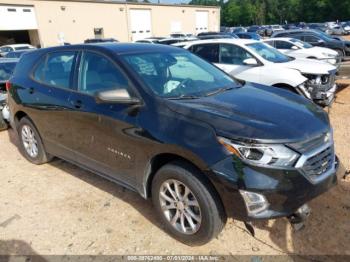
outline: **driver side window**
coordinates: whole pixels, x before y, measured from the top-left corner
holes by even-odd
[[[79,92],[86,93],[92,95],[99,91],[109,90],[116,89],[127,88],[128,84],[128,80],[126,78],[114,64],[110,60],[103,56],[96,53],[90,52],[84,52],[82,56],[80,67],[79,82]]]

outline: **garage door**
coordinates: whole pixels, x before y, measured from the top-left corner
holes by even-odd
[[[18,6],[4,5],[0,5],[0,30],[29,30],[38,29],[35,13],[34,8],[29,6]]]
[[[130,28],[131,28],[132,41],[134,41],[146,38],[152,36],[151,27],[151,10],[139,9],[130,9],[130,20],[131,24]]]
[[[197,34],[203,32],[207,32],[208,30],[208,11],[196,11],[196,32]]]

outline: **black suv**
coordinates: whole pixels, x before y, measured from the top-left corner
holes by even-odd
[[[315,30],[285,30],[287,31],[275,32],[271,37],[289,37],[298,39],[308,43],[314,46],[326,47],[337,51],[340,57],[349,56],[350,54],[350,41],[342,41],[333,38],[327,34],[321,31]]]
[[[326,191],[336,183],[337,160],[334,151],[332,132],[327,114],[318,106],[296,94],[270,87],[249,83],[239,83],[211,64],[183,49],[162,45],[105,43],[101,44],[64,46],[38,50],[24,54],[8,84],[11,122],[18,133],[21,153],[33,164],[47,163],[54,156],[67,160],[137,192],[145,198],[151,197],[156,211],[168,232],[177,239],[187,244],[196,245],[206,243],[221,231],[228,216],[245,221],[283,217],[289,217],[292,222],[300,222],[306,209],[305,203]]]

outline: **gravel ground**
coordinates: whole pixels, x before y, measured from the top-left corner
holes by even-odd
[[[243,223],[237,221],[229,220],[224,230],[218,238],[201,247],[188,247],[176,241],[163,232],[162,227],[153,211],[150,201],[144,201],[140,196],[121,187],[61,160],[57,159],[48,164],[37,166],[31,164],[22,157],[15,146],[17,142],[13,130],[0,132],[0,172],[2,180],[0,194],[0,254],[19,254],[23,255],[36,254],[44,255],[57,254],[167,254],[171,255],[186,254],[239,255],[248,254],[252,255],[281,254],[350,254],[349,244],[350,240],[350,181],[340,180],[338,186],[309,203],[313,211],[303,231],[294,232],[286,219],[281,219],[255,223],[256,236],[252,237],[245,229]],[[329,109],[334,131],[337,153],[346,169],[350,169],[350,87],[346,88],[349,83],[344,83],[333,106]]]

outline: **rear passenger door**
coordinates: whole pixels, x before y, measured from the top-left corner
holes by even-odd
[[[49,53],[43,57],[36,65],[31,77],[31,81],[25,90],[20,91],[25,93],[27,104],[27,108],[29,115],[32,119],[37,127],[44,142],[46,149],[51,153],[63,157],[72,157],[71,145],[73,140],[71,134],[69,119],[69,112],[73,109],[68,99],[74,91],[73,76],[77,55],[77,51],[60,51]]]
[[[129,87],[129,82],[126,76],[115,63],[106,56],[100,53],[92,51],[83,51],[80,60],[78,82],[78,91],[69,99],[74,108],[73,112],[70,115],[72,132],[74,141],[73,145],[77,161],[92,170],[125,182],[131,186],[134,182],[134,176],[130,175],[130,171],[134,166],[136,148],[135,143],[127,134],[127,130],[133,128],[137,121],[137,115],[133,116],[128,113],[129,105],[113,103],[97,103],[95,99],[96,92],[123,88],[128,90],[131,95],[132,92]]]

